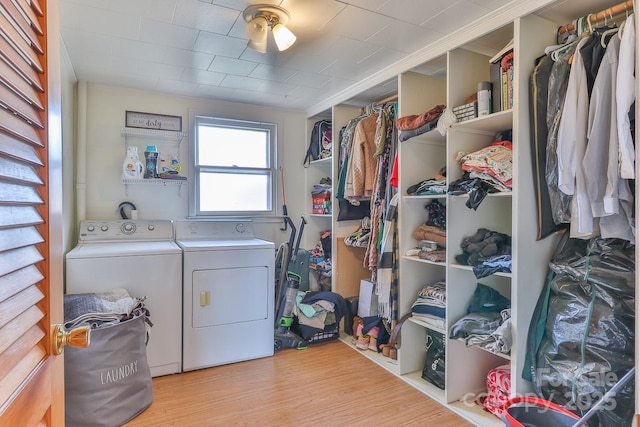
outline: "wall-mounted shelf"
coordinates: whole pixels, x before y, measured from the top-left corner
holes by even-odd
[[[125,149],[129,144],[129,138],[137,138],[148,139],[156,141],[165,141],[176,145],[176,158],[180,159],[180,145],[183,139],[189,135],[185,132],[162,130],[133,128],[127,127],[121,130],[121,134],[125,139]],[[178,186],[178,195],[180,195],[180,187],[187,184],[187,180],[167,179],[156,178],[154,179],[122,179],[122,182],[125,186],[125,193],[128,197],[128,185],[142,185],[165,186]]]
[[[187,180],[154,178],[156,179],[122,179],[122,184],[132,184],[151,185],[160,186],[164,185],[165,186],[181,186],[187,184]]]
[[[167,179],[156,178],[154,179],[122,179],[121,181],[125,186],[125,193],[127,196],[129,195],[128,190],[128,185],[140,185],[163,186],[178,186],[178,195],[180,195],[182,185],[187,185],[187,180]]]

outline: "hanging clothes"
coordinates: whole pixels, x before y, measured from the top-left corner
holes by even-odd
[[[560,191],[558,185],[558,163],[557,152],[558,132],[566,95],[570,70],[569,60],[573,55],[577,45],[577,41],[555,61],[552,68],[549,82],[546,120],[548,129],[548,136],[546,156],[546,178],[553,219],[556,224],[568,224],[571,220],[571,196]]]
[[[345,188],[345,197],[354,204],[358,204],[358,199],[371,197],[373,191],[375,180],[376,166],[373,155],[376,151],[375,142],[375,138],[377,127],[377,115],[369,115],[358,122],[356,126],[351,146],[350,159],[347,165]]]
[[[534,187],[537,205],[537,240],[541,240],[557,231],[561,227],[554,222],[550,200],[549,187],[546,180],[546,170],[545,162],[549,137],[549,130],[546,119],[549,82],[552,69],[554,63],[550,57],[546,55],[538,59],[531,76],[530,83],[531,134],[531,149],[534,177]]]
[[[549,100],[547,106],[548,139],[547,144],[547,182],[554,223],[570,221],[570,236],[576,238],[604,237],[635,241],[635,221],[633,209],[634,199],[628,176],[633,176],[635,150],[629,115],[634,100],[635,28],[632,24],[625,30],[627,23],[634,22],[627,19],[622,28],[598,29],[588,36],[581,39],[576,46],[563,100],[561,83],[566,69],[563,56],[553,65],[549,82]],[[571,210],[567,216],[566,202],[570,199]],[[626,43],[622,51],[623,39]],[[561,109],[554,111],[561,104]]]
[[[631,132],[631,126],[629,116],[632,104],[635,102],[635,75],[634,71],[636,44],[635,25],[635,14],[631,14],[626,20],[621,30],[622,34],[620,45],[616,90],[617,126],[619,145],[619,152],[620,176],[625,179],[635,179],[635,151],[633,138]]]
[[[397,138],[395,128],[395,102],[384,106],[378,118],[378,127],[385,130],[384,137],[381,137],[379,141],[380,148],[375,151],[380,153],[375,159],[377,165],[375,179],[376,185],[370,201],[371,207],[372,229],[372,235],[375,240],[370,240],[363,262],[363,266],[373,272],[372,276],[374,279],[379,263],[378,251],[383,223],[390,202],[390,198],[396,190],[390,183],[391,171],[392,167],[391,158],[395,155]]]
[[[580,238],[589,238],[599,235],[599,230],[591,212],[590,202],[586,195],[584,173],[581,162],[586,151],[589,101],[587,75],[582,59],[582,48],[591,38],[584,38],[578,43],[569,77],[567,91],[558,133],[558,185],[560,190],[566,194],[572,196],[570,236]]]

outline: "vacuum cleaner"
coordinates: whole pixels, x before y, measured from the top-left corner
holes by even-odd
[[[304,217],[301,217],[301,225],[296,237],[296,228],[291,219],[287,215],[284,220],[289,224],[291,231],[289,241],[280,245],[275,261],[279,262],[280,270],[277,274],[276,283],[276,308],[274,342],[274,350],[277,351],[284,348],[290,348],[303,349],[307,347],[307,342],[301,338],[290,329],[293,322],[293,313],[296,298],[300,285],[301,276],[292,270],[296,265],[296,259],[304,227],[306,223]]]

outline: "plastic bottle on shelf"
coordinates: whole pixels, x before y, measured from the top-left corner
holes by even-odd
[[[145,163],[146,161],[144,176],[145,179],[151,179],[157,177],[158,165],[158,159],[159,153],[155,145],[147,145],[145,153]]]
[[[127,152],[125,158],[123,162],[122,171],[122,179],[142,179],[144,176],[144,166],[139,160],[137,146],[127,146]]]
[[[182,173],[181,166],[178,159],[176,155],[171,155],[171,162],[170,167],[178,173],[178,175],[181,175]]]
[[[492,83],[488,81],[478,82],[477,91],[478,117],[479,117],[491,114],[491,95]]]

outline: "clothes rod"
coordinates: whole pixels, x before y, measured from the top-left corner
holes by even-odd
[[[396,101],[398,99],[398,95],[396,94],[395,94],[374,103],[373,105],[375,106],[379,106],[384,104],[388,102]]]
[[[633,0],[627,0],[627,1],[617,4],[611,7],[601,11],[595,14],[590,14],[588,17],[589,22],[593,23],[607,19],[608,19],[615,15],[618,15],[624,12],[633,12]],[[562,34],[566,32],[574,30],[575,28],[574,24],[572,23],[566,25],[559,28],[557,33]]]

